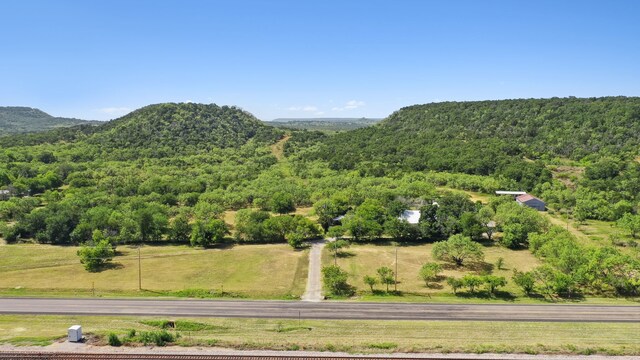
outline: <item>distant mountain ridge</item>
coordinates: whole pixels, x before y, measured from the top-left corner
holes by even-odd
[[[315,130],[328,132],[339,131],[347,131],[370,126],[384,120],[380,118],[366,118],[361,118],[279,118],[264,123],[275,127],[295,129],[308,130]]]
[[[278,118],[268,122],[313,122],[317,121],[334,122],[378,122],[384,119],[380,118],[370,118],[363,117],[359,118]]]
[[[99,124],[99,121],[85,120],[73,118],[55,117],[41,110],[36,108],[16,106],[8,106],[4,107],[0,107],[0,136],[19,133],[41,132],[57,128],[74,126],[78,125]]]

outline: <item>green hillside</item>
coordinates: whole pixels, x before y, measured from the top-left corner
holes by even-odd
[[[449,171],[483,175],[500,174],[517,179],[522,177],[513,173],[524,159],[535,160],[540,159],[567,158],[575,160],[592,159],[608,154],[626,157],[638,154],[640,146],[640,98],[608,97],[587,99],[573,98],[531,99],[470,102],[454,102],[436,103],[406,107],[394,113],[377,125],[327,138],[322,147],[307,156],[328,161],[335,169],[354,169],[364,162],[377,162],[388,171],[396,169]],[[538,172],[535,176],[544,175]]]
[[[105,124],[91,137],[86,141],[90,144],[97,145],[103,150],[111,151],[115,150],[126,152],[128,157],[142,157],[147,156],[160,157],[180,153],[191,153],[223,148],[238,148],[252,139],[259,142],[272,142],[282,136],[282,132],[266,126],[252,115],[235,107],[186,103],[163,103],[165,104],[150,105],[137,110],[125,116]]]
[[[0,136],[19,133],[39,132],[62,127],[69,127],[84,124],[95,124],[99,122],[89,121],[71,118],[54,117],[38,109],[27,107],[0,107]]]

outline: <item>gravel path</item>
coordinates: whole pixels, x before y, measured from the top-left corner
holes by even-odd
[[[322,292],[321,269],[321,260],[322,250],[326,244],[325,240],[313,241],[309,254],[309,265],[307,285],[305,293],[302,297],[303,302],[304,301],[318,302],[324,299]]]

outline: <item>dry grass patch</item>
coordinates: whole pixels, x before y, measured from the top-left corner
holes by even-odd
[[[251,297],[277,298],[301,295],[305,290],[307,267],[307,251],[293,251],[287,244],[233,246],[222,249],[196,249],[185,246],[143,246],[141,250],[142,276],[143,289],[153,291],[171,291],[195,288],[239,293]],[[136,247],[120,246],[111,268],[98,273],[90,273],[84,270],[76,254],[78,247],[64,247],[44,245],[7,245],[0,248],[0,257],[3,261],[0,267],[0,288],[22,288],[35,290],[66,291],[73,289],[91,289],[94,283],[98,293],[112,291],[136,291],[138,287],[138,253]]]

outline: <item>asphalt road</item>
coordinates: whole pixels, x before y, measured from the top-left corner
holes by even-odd
[[[227,317],[250,318],[284,318],[331,319],[394,320],[467,320],[490,321],[551,321],[574,322],[640,322],[640,306],[553,305],[524,305],[490,304],[475,305],[384,303],[268,301],[170,300],[120,299],[55,299],[33,298],[0,298],[0,313],[7,314],[119,315],[136,315],[178,317]]]

